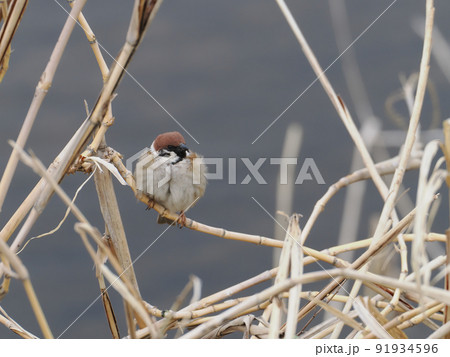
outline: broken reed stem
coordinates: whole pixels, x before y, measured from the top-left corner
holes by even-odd
[[[133,263],[129,250],[126,236],[121,217],[120,211],[116,197],[110,172],[106,170],[102,172],[100,170],[96,170],[94,174],[95,185],[102,214],[108,232],[111,238],[118,261],[124,273],[133,286],[140,299],[142,300],[134,270]],[[145,326],[144,322],[137,316],[138,323],[140,328]],[[128,327],[130,331],[135,329],[130,324]],[[107,154],[105,151],[101,156]]]
[[[52,84],[53,79],[63,53],[76,23],[74,19],[77,18],[87,0],[78,0],[69,15],[62,30],[48,63],[37,85],[33,99],[23,124],[16,141],[18,147],[23,148],[28,138],[38,112]],[[0,211],[2,206],[18,163],[19,159],[17,150],[13,149],[0,182]]]

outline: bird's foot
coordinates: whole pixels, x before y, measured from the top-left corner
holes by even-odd
[[[184,212],[182,211],[181,211],[179,216],[177,220],[177,224],[180,229],[185,226],[186,226],[186,217]]]
[[[146,210],[149,210],[153,208],[155,203],[155,201],[150,197],[151,196],[147,194],[146,197],[148,198],[148,202],[147,205]]]

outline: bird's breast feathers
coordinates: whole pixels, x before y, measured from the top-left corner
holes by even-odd
[[[202,197],[205,191],[206,185],[206,167],[202,158],[192,151],[183,159],[180,160],[178,156],[172,152],[159,155],[154,152],[149,151],[140,157],[136,166],[136,171],[135,176],[138,190],[143,191],[171,212],[175,212],[184,211],[194,204],[198,198]]]

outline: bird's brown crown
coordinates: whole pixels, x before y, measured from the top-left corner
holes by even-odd
[[[172,131],[174,132],[168,132],[158,135],[154,141],[153,145],[155,150],[158,151],[162,149],[166,148],[170,145],[176,147],[180,145],[181,144],[185,144],[185,140],[183,136],[178,132],[176,131]]]

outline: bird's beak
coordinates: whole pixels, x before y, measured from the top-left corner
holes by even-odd
[[[178,147],[184,151],[189,151],[188,147],[186,145],[182,143],[183,144],[178,145],[180,146]]]
[[[186,157],[186,153],[190,151],[189,150],[188,148],[185,144],[181,143],[176,149],[176,151],[175,151],[180,158],[184,158]]]

